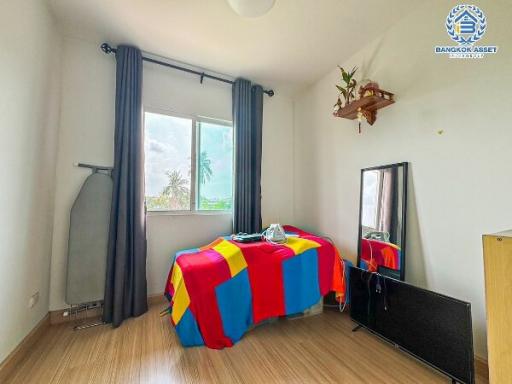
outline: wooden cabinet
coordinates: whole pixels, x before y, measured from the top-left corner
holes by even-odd
[[[486,296],[487,320],[488,359],[490,383],[498,384],[505,383],[512,383],[512,230],[495,234],[483,236],[484,261]]]

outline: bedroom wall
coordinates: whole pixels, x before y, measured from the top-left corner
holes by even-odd
[[[69,213],[72,204],[89,171],[74,167],[72,163],[85,162],[111,165],[113,161],[113,144],[115,77],[115,57],[104,55],[99,49],[99,44],[66,37],[63,51],[62,106],[57,171],[57,187],[55,201],[55,226],[53,240],[51,295],[50,310],[64,309]],[[279,94],[271,99],[265,96],[262,178],[263,218],[265,223],[276,221],[293,222],[293,200],[290,187],[293,183],[293,173],[281,166],[291,163],[293,150],[292,101]],[[148,293],[155,294],[163,292],[165,280],[171,263],[171,256],[178,250],[208,243],[218,236],[231,232],[232,221],[229,214],[200,214],[178,215],[149,213],[147,221],[148,255],[147,263]],[[194,114],[231,120],[231,88],[221,83],[206,80],[202,86],[196,77],[151,64],[145,63],[144,72],[143,101],[146,106],[163,109],[185,114]]]
[[[2,182],[0,197],[0,307],[2,311],[0,318],[0,362],[4,360],[8,355],[48,312],[50,275],[51,237],[53,222],[53,206],[59,99],[60,38],[53,27],[54,21],[46,7],[46,3],[39,0],[2,2],[0,14],[0,116],[0,175]],[[28,305],[29,298],[39,291],[39,300],[31,309]]]
[[[364,124],[362,134],[357,134],[357,122],[332,117],[332,108],[337,96],[334,84],[339,83],[339,71],[336,67],[295,99],[296,171],[295,182],[296,198],[295,213],[298,224],[334,238],[346,258],[356,261],[360,168],[402,161],[410,161],[406,281],[472,302],[475,350],[478,355],[486,357],[485,308],[481,235],[511,228],[512,153],[510,149],[512,134],[508,112],[510,108],[510,86],[512,82],[510,41],[512,34],[509,21],[512,16],[511,4],[503,1],[479,1],[479,5],[487,15],[488,29],[480,44],[499,45],[499,53],[480,60],[456,60],[434,54],[434,46],[451,44],[443,23],[454,2],[438,2],[421,7],[393,27],[379,39],[364,47],[348,60],[339,64],[345,67],[359,66],[358,79],[369,78],[377,80],[383,89],[396,93],[396,104],[380,111],[374,127]]]

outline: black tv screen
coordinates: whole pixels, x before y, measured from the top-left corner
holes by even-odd
[[[461,383],[474,384],[474,364],[471,311],[470,303],[459,300],[414,286],[403,282],[357,268],[350,268],[350,309],[351,317],[354,321]]]

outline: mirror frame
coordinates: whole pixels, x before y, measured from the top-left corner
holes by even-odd
[[[360,182],[360,191],[359,214],[358,243],[357,266],[360,269],[361,248],[362,226],[362,207],[363,185],[364,180],[363,179],[365,171],[379,170],[391,168],[397,168],[402,166],[404,171],[403,180],[403,187],[402,194],[403,192],[402,207],[402,224],[401,238],[402,240],[400,258],[400,280],[405,281],[405,261],[406,249],[407,207],[408,171],[408,162],[397,163],[366,168],[361,169]]]

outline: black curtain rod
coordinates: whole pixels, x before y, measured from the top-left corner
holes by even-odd
[[[171,68],[182,71],[200,76],[200,83],[203,83],[203,79],[207,78],[233,85],[234,83],[233,81],[212,75],[176,65],[143,56],[141,60],[156,64]],[[116,53],[117,49],[113,47],[106,43],[103,43],[100,47],[104,53],[109,54]],[[271,89],[269,90],[263,90],[264,93],[271,97],[276,93]]]

